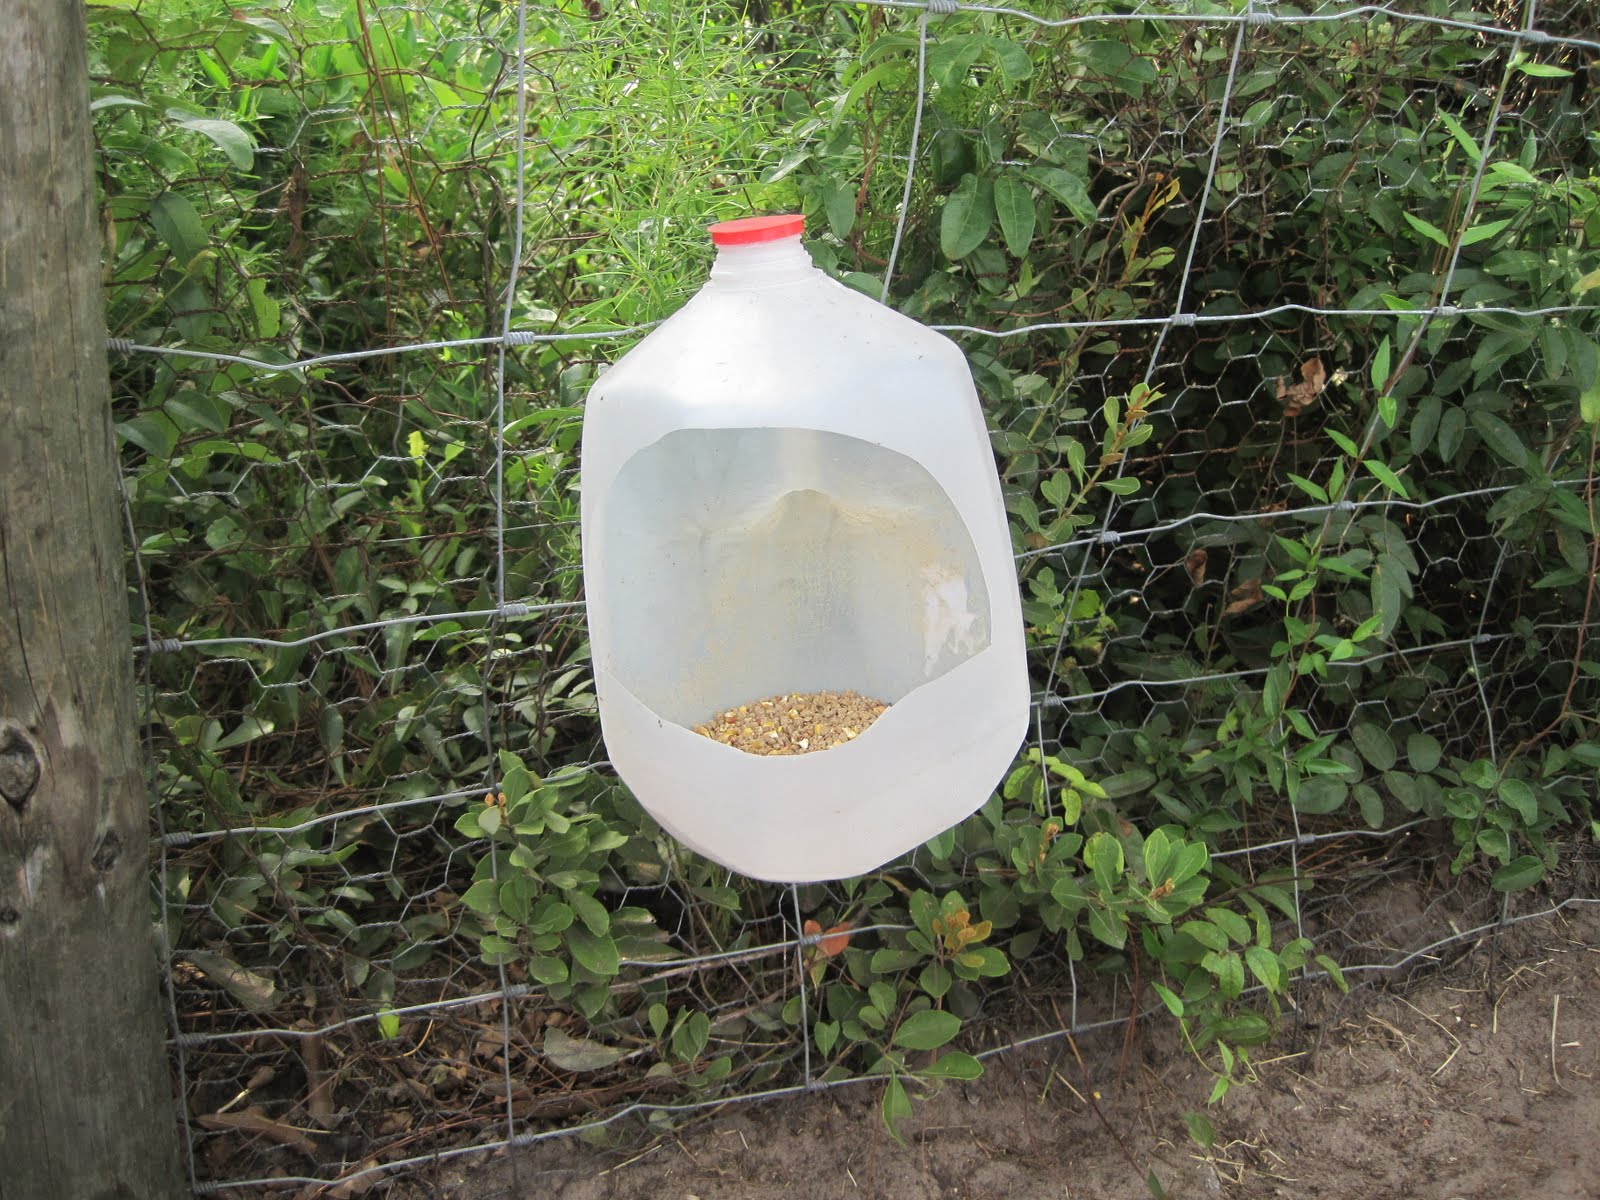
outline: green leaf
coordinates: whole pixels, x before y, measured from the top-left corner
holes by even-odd
[[[1409,499],[1409,494],[1400,478],[1386,465],[1375,460],[1364,460],[1363,466],[1387,488],[1405,499]]]
[[[1461,243],[1463,247],[1472,245],[1490,238],[1498,234],[1511,224],[1511,218],[1485,222],[1467,230],[1462,234]]]
[[[1292,805],[1301,813],[1319,815],[1332,812],[1343,806],[1349,795],[1349,785],[1341,779],[1328,775],[1320,775],[1307,780],[1302,785]]]
[[[267,281],[259,278],[254,278],[247,281],[246,290],[257,325],[258,333],[262,339],[272,339],[278,336],[281,326],[281,308],[280,303],[266,295]]]
[[[1437,448],[1440,459],[1447,464],[1452,463],[1463,440],[1465,425],[1465,413],[1459,408],[1452,407],[1444,411],[1440,419],[1437,436]]]
[[[995,180],[993,186],[994,203],[1005,242],[1012,255],[1019,259],[1026,256],[1033,238],[1036,212],[1032,193],[1027,184],[1012,174],[1003,174]]]
[[[920,973],[919,984],[934,999],[940,999],[947,994],[953,983],[953,978],[948,968],[940,962],[929,962]]]
[[[1348,993],[1349,987],[1342,970],[1336,961],[1329,956],[1324,954],[1315,955],[1314,962],[1327,972],[1341,992]]]
[[[1474,428],[1495,453],[1512,465],[1520,467],[1527,465],[1529,454],[1527,448],[1509,424],[1497,415],[1486,410],[1479,409],[1472,412],[1471,421]]]
[[[1350,438],[1339,431],[1330,427],[1326,431],[1330,439],[1346,454],[1354,457],[1359,454],[1359,447]]]
[[[1523,61],[1516,64],[1517,70],[1526,75],[1539,78],[1567,78],[1572,74],[1571,70],[1551,64]]]
[[[1434,225],[1409,213],[1402,213],[1403,218],[1418,232],[1428,239],[1444,247],[1449,247],[1449,241],[1444,232]]]
[[[1532,787],[1524,780],[1514,778],[1502,779],[1497,788],[1497,794],[1500,800],[1515,810],[1521,818],[1525,826],[1534,826],[1538,816],[1538,799]]]
[[[483,879],[474,883],[461,898],[461,902],[468,908],[481,915],[492,915],[499,910],[499,885],[492,879]]]
[[[1393,740],[1385,730],[1372,722],[1358,722],[1351,730],[1352,739],[1364,759],[1380,772],[1392,769],[1397,761],[1398,754]]]
[[[1363,783],[1354,786],[1353,791],[1364,819],[1370,828],[1379,829],[1383,827],[1386,815],[1383,800],[1378,791],[1370,785]]]
[[[1277,955],[1267,948],[1252,944],[1244,949],[1244,959],[1252,975],[1271,993],[1281,993],[1286,982],[1286,974]]]
[[[983,1073],[983,1064],[970,1054],[954,1050],[943,1055],[927,1066],[917,1071],[918,1077],[941,1079],[950,1079],[968,1081],[981,1077]]]
[[[381,1036],[387,1040],[397,1037],[400,1029],[400,1016],[391,1009],[384,1009],[377,1014],[376,1022]]]
[[[1204,910],[1205,917],[1213,924],[1223,931],[1231,941],[1242,944],[1251,940],[1251,928],[1246,918],[1228,909],[1212,906]]]
[[[1090,907],[1088,915],[1088,923],[1091,934],[1106,945],[1119,950],[1125,946],[1127,937],[1127,927],[1124,921],[1108,913],[1100,907]]]
[[[615,943],[609,936],[598,936],[593,934],[584,926],[580,924],[571,926],[565,933],[566,941],[574,960],[592,974],[607,979],[615,976],[620,969],[619,956]]]
[[[1186,934],[1202,945],[1213,951],[1222,952],[1227,950],[1229,941],[1226,933],[1211,922],[1196,919],[1185,922],[1176,929],[1177,933]]]
[[[1242,993],[1245,980],[1244,964],[1237,952],[1229,951],[1225,953],[1208,952],[1203,958],[1201,963],[1202,967],[1211,972],[1217,980],[1219,990],[1226,999],[1236,998]]]
[[[951,1012],[936,1010],[925,1010],[913,1014],[898,1025],[894,1032],[892,1044],[903,1049],[914,1050],[933,1050],[945,1045],[959,1033],[961,1026],[961,1019]]]
[[[1152,983],[1153,988],[1165,1006],[1174,1017],[1182,1018],[1184,1014],[1184,1005],[1182,999],[1165,986],[1159,983]]]
[[[1145,838],[1141,853],[1147,883],[1149,887],[1154,888],[1160,885],[1168,875],[1169,860],[1173,855],[1166,834],[1160,829],[1155,829]]]
[[[163,413],[152,412],[137,416],[116,425],[116,433],[126,441],[138,446],[154,458],[163,459],[170,457],[178,442],[180,431],[174,422]]]
[[[610,929],[610,915],[606,908],[591,895],[575,890],[570,890],[565,893],[565,900],[577,917],[591,933],[597,936],[606,935]]]
[[[882,1118],[887,1130],[896,1141],[902,1141],[896,1123],[912,1116],[912,1107],[903,1085],[898,1076],[891,1076],[886,1084],[881,1106]]]
[[[671,1049],[673,1056],[685,1063],[693,1063],[701,1058],[709,1041],[710,1019],[706,1012],[696,1011],[685,1017],[674,1031],[671,1038]]]
[[[856,209],[857,191],[841,181],[830,177],[824,180],[822,190],[824,208],[829,224],[830,230],[836,238],[843,239],[847,237],[854,225],[857,216]]]
[[[1523,855],[1497,870],[1491,880],[1491,886],[1495,891],[1506,892],[1518,891],[1530,887],[1541,880],[1545,873],[1545,863],[1539,858],[1532,855]]]
[[[984,56],[985,38],[980,34],[959,34],[952,36],[941,36],[938,44],[927,57],[927,72],[943,90],[953,90],[964,85],[974,65]]]
[[[1458,120],[1447,111],[1441,108],[1435,113],[1474,164],[1481,160],[1482,154],[1478,146]]]
[[[837,1042],[841,1027],[839,1022],[818,1020],[814,1027],[815,1042],[820,1053],[826,1056],[831,1053],[832,1049]]]
[[[1319,503],[1327,504],[1329,498],[1327,492],[1319,485],[1310,480],[1291,472],[1287,474],[1287,478],[1303,492]]]
[[[1373,388],[1380,392],[1385,391],[1391,365],[1392,351],[1389,337],[1385,336],[1380,343],[1372,362],[1369,375]]]
[[[991,185],[988,181],[967,173],[947,200],[941,216],[940,245],[947,258],[955,262],[973,252],[985,241],[995,220],[995,207]]]
[[[1085,182],[1079,177],[1066,170],[1055,167],[1031,166],[1024,171],[1026,177],[1063,204],[1074,217],[1086,224],[1093,224],[1098,219],[1098,212],[1089,195]]]
[[[252,169],[255,149],[254,143],[246,131],[231,121],[206,118],[189,117],[170,110],[167,115],[180,127],[198,133],[212,141],[236,167],[242,170]]]
[[[1579,407],[1580,417],[1584,422],[1592,424],[1600,423],[1600,378],[1597,378],[1588,388],[1579,393]]]
[[[1021,81],[1031,77],[1033,65],[1031,57],[1025,49],[1008,39],[997,36],[991,36],[986,39],[987,49],[992,53],[999,71],[1005,82],[1010,83]]]
[[[186,197],[176,192],[166,190],[151,203],[150,217],[158,235],[172,252],[180,267],[187,268],[196,256],[209,245],[209,239],[196,209]]]

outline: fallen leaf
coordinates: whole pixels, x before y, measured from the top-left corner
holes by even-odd
[[[323,1040],[320,1035],[311,1034],[299,1039],[299,1049],[308,1082],[307,1109],[312,1118],[325,1129],[333,1129],[338,1123],[332,1097],[334,1076],[326,1069]]]
[[[261,1135],[270,1140],[289,1147],[311,1158],[316,1159],[316,1146],[305,1131],[268,1117],[260,1107],[253,1105],[239,1112],[204,1114],[196,1119],[202,1128],[221,1131],[230,1130]]]
[[[1193,587],[1200,587],[1205,581],[1208,558],[1207,551],[1203,548],[1194,548],[1187,556],[1185,560],[1185,569]]]
[[[280,998],[271,979],[247,969],[219,954],[201,950],[192,950],[185,953],[187,965],[199,971],[214,983],[224,989],[249,1011],[258,1013],[268,1011],[276,1006]]]
[[[588,1072],[611,1066],[625,1057],[627,1050],[587,1039],[574,1037],[559,1028],[547,1028],[542,1045],[543,1054],[556,1066],[572,1072]]]

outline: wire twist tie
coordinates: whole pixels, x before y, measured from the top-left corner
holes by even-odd
[[[508,346],[522,346],[532,344],[537,335],[531,331],[507,331],[503,337],[504,344]]]
[[[1245,21],[1252,26],[1262,26],[1274,23],[1278,19],[1275,13],[1268,10],[1258,10],[1252,6],[1245,12]]]
[[[1485,645],[1495,640],[1495,635],[1488,633],[1480,633],[1472,639],[1474,645]]]
[[[1313,833],[1300,833],[1295,840],[1297,845],[1305,846],[1315,844],[1317,840],[1317,835]]]
[[[501,604],[498,609],[498,614],[505,617],[527,616],[531,610],[529,604],[522,602],[507,602]]]
[[[925,7],[930,14],[947,16],[956,13],[959,8],[959,0],[925,0]]]
[[[1333,507],[1335,511],[1347,513],[1356,511],[1358,506],[1356,502],[1348,499],[1343,499],[1334,503]]]
[[[1518,35],[1519,40],[1529,44],[1540,45],[1551,43],[1555,40],[1550,34],[1542,30],[1530,29],[1522,32]]]
[[[1122,542],[1123,535],[1118,532],[1108,530],[1100,534],[1098,540],[1101,545],[1115,546]]]
[[[149,645],[150,651],[154,653],[175,653],[183,650],[184,644],[181,639],[172,638],[152,639]]]
[[[1445,317],[1452,317],[1460,315],[1462,310],[1455,305],[1443,304],[1435,307],[1433,311],[1436,316]]]
[[[107,349],[110,353],[127,354],[134,352],[135,344],[132,338],[114,337],[108,337],[106,341]]]
[[[177,848],[185,847],[195,842],[196,838],[192,832],[184,831],[178,831],[165,834],[161,840],[164,845]]]
[[[1195,313],[1175,313],[1169,319],[1169,324],[1176,328],[1193,328],[1198,321]]]

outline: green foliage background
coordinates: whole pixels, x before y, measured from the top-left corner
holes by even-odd
[[[929,20],[919,147],[889,300],[917,320],[954,327],[983,394],[1023,577],[1039,722],[1019,766],[975,817],[874,877],[786,892],[734,878],[673,846],[606,769],[587,666],[576,523],[581,402],[595,372],[704,279],[708,220],[798,207],[819,265],[876,296],[882,290],[907,175],[919,77],[919,13],[809,1],[403,5],[307,0],[222,8],[178,0],[134,0],[89,8],[109,332],[132,343],[228,356],[119,354],[112,376],[133,540],[132,636],[146,647],[162,853],[159,901],[185,1034],[192,1112],[225,1105],[263,1058],[282,1068],[264,1110],[296,1124],[305,1105],[361,1131],[372,1164],[471,1136],[510,1110],[517,1128],[547,1128],[639,1098],[670,1104],[794,1081],[805,1039],[818,1075],[882,1074],[891,1127],[914,1079],[972,1076],[980,1063],[951,1045],[963,1026],[1003,1016],[1011,979],[1117,974],[1169,1008],[1225,1093],[1296,977],[1339,968],[1301,927],[1353,851],[1308,870],[1287,853],[1230,854],[1264,842],[1420,820],[1409,848],[1492,895],[1560,885],[1564,849],[1589,836],[1597,788],[1594,440],[1600,416],[1600,152],[1593,50],[1374,16],[1296,25],[1097,20],[1058,27],[976,12]],[[227,1051],[257,1028],[325,1028],[334,1066],[286,1049]],[[241,1171],[232,1134],[197,1134],[202,1175]],[[1539,9],[1544,32],[1593,37],[1583,2]],[[410,1008],[500,990],[521,989],[505,1029],[493,1007]],[[1424,0],[1415,13],[1515,27],[1521,17]],[[809,1006],[797,988],[793,906],[827,938],[804,949]],[[572,337],[502,348],[509,328]],[[1114,15],[1038,0],[1042,17]],[[518,23],[525,20],[525,88],[515,90]],[[417,342],[469,340],[475,345],[387,354]],[[530,612],[495,616],[498,589]],[[413,1114],[380,1134],[377,1112]]]

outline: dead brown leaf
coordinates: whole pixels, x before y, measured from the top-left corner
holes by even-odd
[[[1262,601],[1261,581],[1259,577],[1251,577],[1231,590],[1230,595],[1234,598],[1224,609],[1225,615],[1235,615],[1246,611]]]
[[[1301,379],[1293,383],[1287,382],[1287,377],[1279,377],[1276,386],[1276,397],[1284,406],[1285,418],[1297,417],[1312,405],[1316,398],[1326,386],[1327,380],[1326,369],[1318,356],[1304,360],[1300,368]]]
[[[205,1114],[198,1117],[196,1122],[203,1128],[220,1131],[229,1130],[259,1135],[297,1151],[312,1159],[316,1159],[316,1147],[306,1131],[271,1118],[258,1106],[252,1105],[239,1112]]]
[[[308,1083],[307,1108],[310,1116],[325,1129],[333,1129],[338,1123],[332,1096],[334,1077],[326,1068],[323,1039],[320,1035],[312,1034],[299,1039],[299,1048]]]
[[[1185,569],[1192,586],[1198,587],[1205,583],[1208,555],[1206,549],[1197,547],[1189,552],[1185,560]]]

